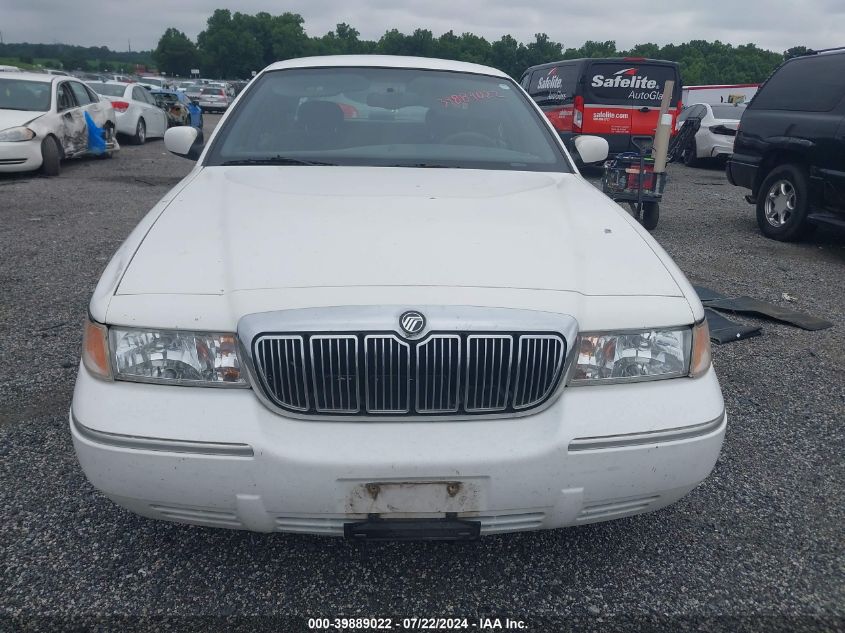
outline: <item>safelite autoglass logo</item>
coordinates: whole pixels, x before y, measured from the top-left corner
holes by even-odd
[[[658,81],[651,79],[646,75],[639,75],[636,67],[619,70],[609,77],[602,74],[597,74],[592,77],[592,86],[610,88],[614,87],[652,90],[658,87]]]
[[[539,90],[547,90],[558,89],[562,87],[562,79],[557,75],[558,70],[557,67],[552,67],[545,77],[539,77],[537,88]]]

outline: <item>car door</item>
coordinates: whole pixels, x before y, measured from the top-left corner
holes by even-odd
[[[106,114],[104,106],[96,96],[80,82],[76,81],[69,81],[70,85],[77,103],[81,110],[84,118],[84,112],[87,112],[94,122],[98,127],[103,127],[106,122]]]
[[[58,134],[65,156],[69,157],[87,150],[88,145],[87,128],[82,109],[77,101],[70,81],[61,81],[57,87],[57,109],[59,116],[59,127]]]
[[[142,89],[143,96],[147,104],[150,108],[150,135],[157,137],[163,137],[167,127],[167,116],[165,112],[156,102],[154,97],[149,91]],[[155,129],[151,129],[154,123]]]

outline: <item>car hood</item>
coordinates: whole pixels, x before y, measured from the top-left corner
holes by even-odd
[[[16,127],[24,125],[46,113],[42,112],[0,109],[0,130],[4,130],[12,127]]]
[[[205,167],[178,193],[150,228],[119,283],[116,294],[191,294],[216,295],[248,290],[291,288],[406,287],[410,286],[563,290],[589,295],[635,295],[684,296],[649,238],[638,229],[624,211],[577,174],[445,169],[300,166]]]

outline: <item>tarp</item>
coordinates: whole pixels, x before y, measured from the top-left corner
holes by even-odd
[[[104,154],[106,150],[105,129],[98,127],[87,111],[84,114],[84,118],[86,122],[88,134],[88,149],[90,153],[97,155]]]

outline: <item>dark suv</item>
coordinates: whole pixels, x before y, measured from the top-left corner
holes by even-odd
[[[763,233],[774,240],[789,241],[800,239],[819,223],[845,229],[845,47],[810,54],[785,61],[764,83],[743,114],[735,141],[733,154],[727,165],[727,177],[732,184],[750,189],[752,193],[745,198],[756,207],[757,221]]]

